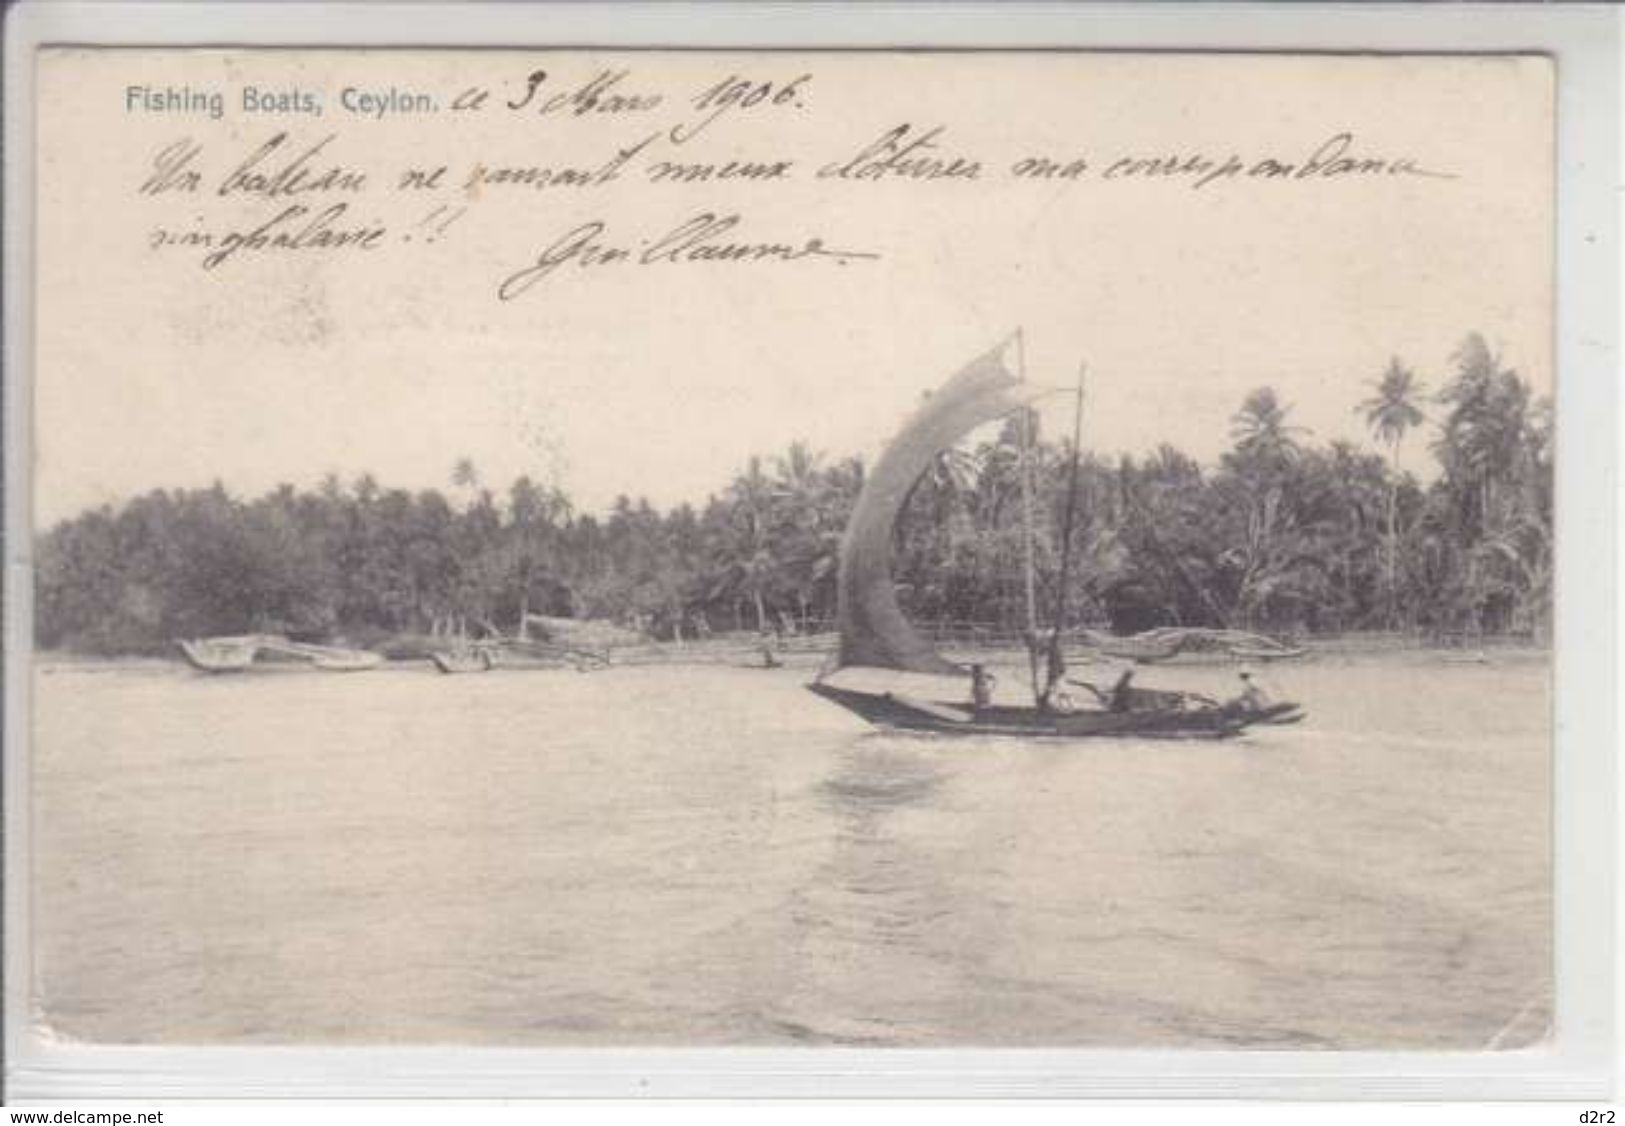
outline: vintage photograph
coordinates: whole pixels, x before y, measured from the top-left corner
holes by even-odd
[[[1540,55],[1339,56],[1031,51],[285,50],[48,47],[38,55],[30,793],[30,1014],[46,1041],[92,1045],[1513,1050],[1543,1043],[1553,1027],[1552,784],[1554,67]]]

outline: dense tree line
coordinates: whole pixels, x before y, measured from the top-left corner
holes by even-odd
[[[491,623],[510,631],[525,613],[612,619],[668,638],[731,630],[818,629],[833,620],[839,540],[864,476],[857,459],[829,461],[798,443],[776,458],[752,458],[721,495],[663,513],[624,496],[603,517],[579,512],[561,491],[522,477],[499,494],[483,486],[471,460],[455,466],[448,491],[386,489],[367,475],[348,483],[329,475],[314,492],[286,486],[248,502],[213,489],[159,491],[65,521],[41,537],[37,560],[37,629],[40,645],[104,654],[161,651],[173,638],[259,631],[372,645],[389,636],[454,633]],[[1379,453],[1340,440],[1319,446],[1291,423],[1291,408],[1267,387],[1250,393],[1232,419],[1231,448],[1209,469],[1170,447],[1114,463],[1081,457],[1067,620],[1128,631],[1169,624],[1224,626],[1286,633],[1393,628],[1427,634],[1509,633],[1542,638],[1549,622],[1552,568],[1551,409],[1474,334],[1454,353],[1453,368],[1435,395],[1396,358],[1359,406]],[[1011,418],[994,439],[942,454],[911,495],[898,531],[898,586],[907,611],[923,624],[1016,631],[1025,620],[1023,450],[1031,447],[1034,543],[1041,615],[1053,604],[1072,453],[1063,442],[1021,440],[1029,419]],[[1400,466],[1404,440],[1431,419],[1437,471],[1425,485]]]

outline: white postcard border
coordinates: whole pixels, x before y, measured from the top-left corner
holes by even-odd
[[[1619,202],[1619,12],[1603,8],[1526,5],[892,4],[563,3],[459,4],[61,3],[16,6],[7,19],[5,213],[5,532],[6,1096],[8,1102],[218,1098],[673,1097],[1003,1097],[1383,1099],[1567,1099],[1608,1097],[1614,1064],[1617,676]],[[582,1050],[122,1048],[76,1046],[39,1040],[29,1013],[29,707],[32,605],[31,457],[33,50],[44,44],[98,45],[994,48],[1374,52],[1542,51],[1558,59],[1557,510],[1555,837],[1556,1029],[1546,1046],[1521,1051],[1469,1053],[1159,1051]]]

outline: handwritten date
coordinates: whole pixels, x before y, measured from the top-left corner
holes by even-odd
[[[810,74],[803,73],[786,82],[752,79],[731,75],[703,91],[693,99],[693,106],[702,115],[694,121],[673,126],[667,135],[674,144],[685,144],[726,114],[745,111],[761,106],[803,108],[803,93],[813,78]]]

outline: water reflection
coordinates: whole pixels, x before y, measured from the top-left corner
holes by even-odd
[[[830,855],[791,896],[789,937],[793,950],[792,987],[779,1002],[774,1022],[780,1030],[802,1041],[855,1044],[906,1041],[910,1027],[926,1021],[921,1008],[951,974],[931,939],[944,925],[956,896],[943,857],[922,827],[952,783],[951,764],[934,742],[867,735],[850,741],[832,757],[830,772],[816,788],[816,800],[832,831]]]
[[[831,774],[819,787],[824,807],[843,825],[850,823],[871,828],[892,810],[929,801],[940,789],[947,773],[936,751],[937,741],[925,738],[916,740],[885,734],[867,734],[856,738],[836,753]]]

